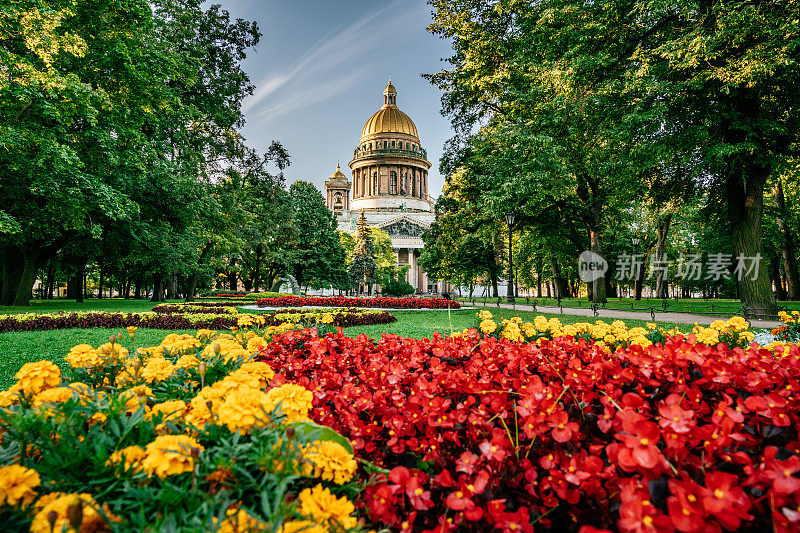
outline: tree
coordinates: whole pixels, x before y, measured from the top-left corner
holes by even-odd
[[[375,276],[377,268],[374,245],[372,238],[372,233],[366,223],[366,219],[363,210],[357,224],[357,230],[354,242],[352,261],[348,270],[348,274],[351,284],[358,286],[358,293],[362,292],[365,286],[369,287],[370,294],[372,285],[375,281]]]
[[[614,220],[637,199],[652,173],[677,171],[724,198],[733,253],[743,256],[763,256],[762,236],[763,192],[766,181],[796,149],[798,114],[791,112],[800,101],[797,18],[786,15],[798,8],[796,0],[751,3],[695,1],[678,5],[660,0],[636,0],[627,3],[605,2],[576,5],[572,1],[508,2],[432,0],[435,11],[430,31],[453,41],[452,68],[429,76],[443,91],[443,112],[451,117],[457,133],[444,160],[448,173],[465,166],[484,186],[484,210],[517,208],[525,215],[565,207],[587,231],[592,251],[604,252],[605,237]],[[738,291],[747,306],[770,309],[775,305],[765,268],[753,279],[742,277]],[[609,283],[596,282],[591,289],[595,300],[602,300]],[[662,217],[662,249],[669,216]],[[669,191],[670,197],[681,196],[680,187]]]
[[[325,204],[323,196],[312,183],[301,181],[297,181],[289,187],[289,196],[292,209],[292,221],[295,231],[295,238],[289,253],[289,260],[290,269],[301,287],[309,286],[317,288],[341,287],[346,278],[345,271],[346,258],[337,233],[337,221]]]

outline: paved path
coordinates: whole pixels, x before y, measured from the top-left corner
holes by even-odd
[[[523,311],[534,311],[549,314],[557,314],[589,317],[593,319],[601,319],[619,320],[633,319],[647,321],[653,321],[649,312],[635,312],[600,308],[596,318],[591,308],[560,308],[556,306],[536,306],[535,311],[532,305],[518,304],[514,306],[502,302],[499,307],[509,309],[515,309]],[[706,325],[723,317],[711,317],[704,315],[681,313],[655,312],[656,321],[683,324],[692,324],[696,323]],[[753,328],[773,328],[780,325],[780,321],[747,319]],[[494,305],[484,306],[490,311],[498,306]],[[479,309],[483,309],[483,306],[475,306]]]

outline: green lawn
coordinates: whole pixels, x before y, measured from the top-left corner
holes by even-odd
[[[727,299],[682,298],[682,299],[667,299],[667,311],[706,314],[717,317],[720,313],[729,316],[739,314],[743,305],[739,300]],[[664,300],[653,298],[642,298],[639,302],[631,298],[609,298],[604,308],[628,311],[647,311],[650,307],[654,307],[656,312],[663,311]],[[586,297],[579,298],[565,298],[560,301],[564,307],[590,308],[592,304]],[[519,297],[516,302],[523,304],[536,302],[541,306],[558,306],[558,301],[554,298],[532,298]],[[800,310],[800,301],[785,301],[778,302],[780,306],[784,306],[791,310]],[[493,304],[497,302],[497,298],[473,298],[477,306],[482,303]],[[461,302],[470,302],[468,298],[458,298],[454,298]]]
[[[0,352],[3,362],[0,372],[0,389],[6,389],[14,380],[14,373],[26,362],[47,359],[66,369],[63,359],[73,345],[86,343],[96,346],[107,341],[110,335],[121,334],[123,343],[130,348],[133,344],[124,330],[96,328],[92,329],[75,329],[4,333],[0,334]],[[452,331],[460,331],[474,325],[476,309],[463,309],[455,311],[437,310],[413,311],[392,311],[399,321],[386,325],[358,326],[344,329],[348,335],[355,336],[362,333],[372,338],[380,338],[382,333],[393,333],[408,337],[417,338],[430,337],[436,330],[447,336]],[[21,312],[94,311],[115,311],[138,312],[151,310],[153,304],[147,301],[121,300],[88,300],[82,304],[77,304],[73,301],[58,301],[36,302]],[[195,333],[195,330],[152,330],[139,328],[136,333],[136,346],[149,346],[158,344],[168,333]],[[518,316],[527,321],[543,313],[517,311],[509,309],[488,308],[496,318]],[[549,317],[557,317],[565,324],[595,319],[577,316],[543,315]],[[625,322],[630,326],[643,326],[645,321],[630,320]],[[0,308],[2,312],[20,312],[20,308]],[[658,322],[664,327],[671,328],[674,324]]]
[[[18,307],[0,306],[0,314],[39,313],[73,312],[84,311],[107,311],[112,312],[116,311],[132,313],[150,311],[157,304],[148,300],[120,299],[87,299],[82,303],[78,303],[73,300],[60,300],[32,300],[30,306],[24,307]],[[184,300],[171,300],[167,302],[181,302]]]

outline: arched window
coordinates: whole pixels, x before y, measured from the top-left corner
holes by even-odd
[[[341,193],[337,193],[335,197],[333,209],[335,214],[341,214],[343,210],[343,201]]]
[[[411,196],[416,196],[416,185],[417,187],[416,174],[412,173],[411,190]]]
[[[383,148],[386,149],[388,148],[388,141],[384,141],[383,144]]]
[[[408,184],[408,172],[404,172],[403,177],[401,181],[400,192],[400,194],[405,196],[407,194]]]
[[[406,142],[406,148],[404,149],[408,150],[410,149],[409,146],[410,143],[408,142]]]
[[[377,196],[378,192],[378,176],[376,171],[374,174],[373,172],[373,187],[372,194]]]
[[[363,197],[365,193],[366,178],[366,174],[362,174],[360,182],[360,185],[359,196]]]
[[[393,195],[397,195],[397,173],[394,171],[390,171],[389,193]]]

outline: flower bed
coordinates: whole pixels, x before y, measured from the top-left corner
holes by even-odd
[[[134,350],[132,341],[125,347],[115,337],[101,347],[76,345],[66,358],[71,367],[70,375],[63,377],[58,367],[49,361],[29,362],[18,371],[16,384],[0,394],[0,509],[4,531],[58,532],[145,531],[216,531],[227,533],[254,531],[277,531],[281,533],[358,530],[354,507],[347,496],[361,490],[352,480],[358,467],[348,441],[331,429],[313,424],[306,418],[314,396],[300,385],[273,381],[274,371],[266,364],[252,361],[251,356],[277,332],[285,332],[292,327],[280,327],[262,331],[239,331],[235,336],[202,329],[197,335],[168,335],[160,346]]]
[[[460,309],[460,303],[440,298],[408,298],[376,297],[364,298],[335,296],[331,297],[315,297],[281,296],[282,297],[258,299],[255,304],[261,307],[303,307],[308,306],[331,307],[364,307],[398,309]]]
[[[340,333],[321,338],[296,332],[275,338],[256,358],[281,372],[276,380],[300,384],[315,393],[311,419],[329,425],[349,438],[360,457],[391,469],[358,496],[358,504],[373,522],[405,531],[530,531],[542,525],[556,531],[612,529],[627,532],[662,531],[700,532],[744,529],[750,531],[797,531],[800,526],[800,441],[800,347],[792,345],[733,347],[714,341],[729,333],[744,340],[739,319],[685,335],[650,329],[665,340],[652,345],[631,344],[631,339],[651,341],[643,327],[622,344],[609,338],[598,342],[559,331],[530,330],[539,339],[529,344],[480,334],[476,328],[453,337],[416,340],[386,334],[376,345],[365,337],[349,338]],[[618,325],[616,338],[630,331]]]
[[[262,298],[285,296],[288,293],[266,292],[256,292],[234,291],[204,291],[200,293],[200,298],[218,298],[235,299],[256,300]]]
[[[160,314],[238,314],[237,303],[229,302],[201,302],[196,304],[190,303],[164,304],[159,304],[153,307],[151,311]]]
[[[290,321],[308,325],[317,324],[346,327],[358,325],[387,324],[397,321],[396,317],[385,311],[368,311],[356,309],[349,310],[333,310],[329,312],[288,310],[294,312],[281,314],[269,313],[254,315],[223,313],[174,313],[170,314],[162,312],[122,313],[93,312],[58,314],[32,314],[0,315],[0,333],[12,331],[27,331],[81,328],[123,328],[131,326],[155,329],[192,329],[201,328],[222,329],[240,325],[244,320],[263,325],[274,325]]]

